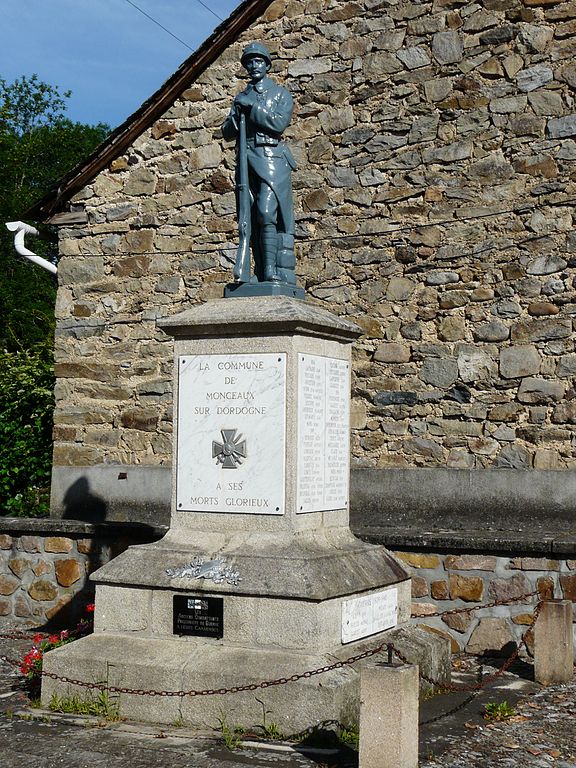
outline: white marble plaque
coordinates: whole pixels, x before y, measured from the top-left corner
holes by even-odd
[[[350,367],[346,361],[322,356],[300,354],[298,370],[298,459],[297,512],[302,513],[344,508],[348,503],[349,481],[349,433]]]
[[[179,380],[176,498],[177,509],[207,512],[284,515],[285,450],[286,354],[247,354],[180,356],[179,361]]]
[[[396,587],[381,592],[361,597],[343,601],[342,606],[342,643],[348,643],[378,633],[396,626],[398,613],[398,591]]]

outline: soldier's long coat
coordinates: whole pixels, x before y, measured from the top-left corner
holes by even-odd
[[[294,234],[294,221],[291,176],[291,171],[296,169],[296,163],[289,148],[281,140],[281,135],[288,125],[293,111],[293,99],[287,89],[277,84],[271,78],[265,77],[254,85],[250,83],[242,93],[256,92],[256,100],[246,118],[247,156],[249,169],[273,190],[278,201],[281,220],[278,229],[289,234]],[[222,127],[223,136],[228,140],[238,137],[240,118],[240,109],[235,102]]]

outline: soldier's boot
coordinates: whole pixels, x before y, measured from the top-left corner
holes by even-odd
[[[276,267],[277,267],[278,238],[276,228],[273,224],[265,224],[262,229],[262,250],[264,273],[264,280],[277,282],[279,278]]]

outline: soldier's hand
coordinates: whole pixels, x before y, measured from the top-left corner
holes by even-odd
[[[254,102],[254,98],[249,94],[245,93],[241,93],[237,95],[234,101],[235,105],[241,109],[248,110],[253,106]]]

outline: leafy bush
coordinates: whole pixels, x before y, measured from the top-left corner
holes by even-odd
[[[49,490],[52,456],[52,424],[54,379],[51,349],[47,343],[28,350],[10,351],[0,350],[0,514],[25,517],[38,517],[47,516],[49,512]]]

